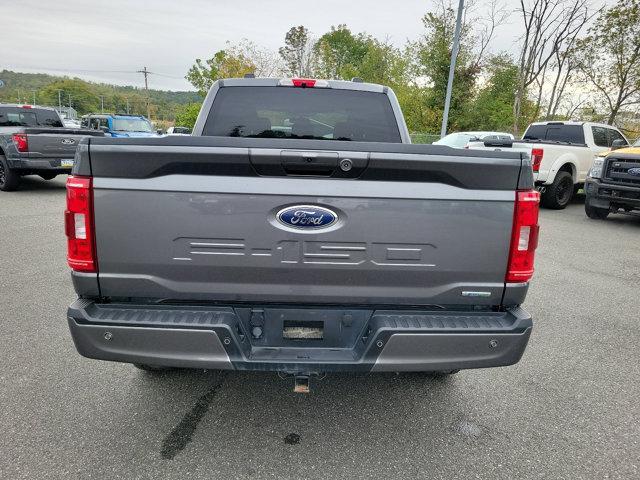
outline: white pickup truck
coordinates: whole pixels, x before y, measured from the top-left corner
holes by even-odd
[[[616,140],[619,146],[628,145],[628,141],[620,131],[611,125],[587,122],[565,121],[533,122],[526,130],[521,140],[512,142],[490,137],[478,142],[470,142],[466,148],[516,151],[528,153],[531,157],[536,187],[542,193],[541,202],[544,207],[555,209],[564,209],[578,190],[583,187],[586,177],[595,157],[600,153],[609,149]]]

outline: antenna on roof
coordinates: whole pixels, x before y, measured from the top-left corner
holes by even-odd
[[[363,79],[360,77],[353,77],[351,81],[357,83],[363,83]]]

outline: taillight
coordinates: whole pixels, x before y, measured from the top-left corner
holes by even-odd
[[[325,88],[329,87],[329,83],[325,80],[321,80],[302,78],[286,78],[280,80],[279,83],[280,86],[289,86],[305,88]]]
[[[298,78],[293,78],[292,81],[294,87],[303,87],[312,88],[316,85],[316,80],[314,79]]]
[[[93,218],[93,202],[92,179],[88,177],[69,176],[66,183],[67,195],[67,208],[65,212],[65,231],[67,238],[67,256],[68,264],[74,271],[91,272],[97,272],[97,262],[95,256],[95,242]]]
[[[16,148],[19,152],[28,152],[28,139],[26,134],[24,133],[15,133],[13,134],[12,135],[12,140]]]
[[[514,216],[508,266],[505,281],[508,282],[526,282],[532,278],[534,270],[534,262],[535,250],[537,246],[539,229],[538,222],[538,217],[540,198],[539,192],[532,190],[526,191],[517,191],[514,209]]]
[[[534,172],[539,172],[540,166],[543,158],[544,150],[540,148],[535,148],[531,150],[532,164],[532,168]]]

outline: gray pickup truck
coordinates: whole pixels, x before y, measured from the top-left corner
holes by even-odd
[[[537,243],[539,194],[535,192],[530,158],[522,153],[452,149],[446,146],[412,145],[397,101],[390,88],[365,83],[300,79],[229,79],[216,82],[206,97],[192,136],[139,139],[87,139],[79,146],[68,188],[66,219],[69,264],[78,298],[67,310],[68,323],[78,352],[90,358],[133,363],[142,368],[175,367],[277,371],[292,374],[303,391],[310,375],[339,370],[453,372],[460,369],[512,365],[521,359],[532,328],[531,316],[521,309],[533,271],[533,258]]]
[[[27,105],[7,104],[0,104],[0,191],[11,191],[18,187],[21,176],[35,174],[46,180],[50,180],[59,174],[68,174],[71,169],[76,147],[80,140],[86,136],[104,136],[102,132],[70,128],[64,128],[62,120],[54,108]]]

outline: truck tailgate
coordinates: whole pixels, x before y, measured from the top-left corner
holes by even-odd
[[[77,145],[84,137],[91,136],[104,136],[103,132],[93,130],[75,129],[59,128],[26,128],[25,132],[28,138],[30,156],[37,156],[37,158],[60,158],[73,159]]]
[[[150,298],[176,302],[188,301],[422,305],[497,305],[501,303],[521,160],[518,155],[493,152],[462,152],[444,147],[356,143],[311,141],[305,149],[251,148],[264,140],[243,140],[249,147],[228,147],[211,137],[180,147],[185,140],[162,139],[154,145],[92,141],[90,149],[93,174],[95,222],[101,296]],[[318,208],[338,217],[324,228],[299,229],[277,217],[284,209],[295,216],[297,211],[312,212]],[[348,173],[335,168],[328,177],[299,170],[286,171],[289,160],[326,159],[332,167],[348,157],[354,166]]]

